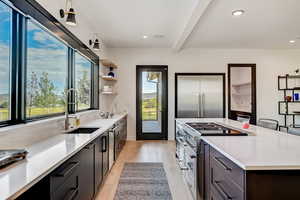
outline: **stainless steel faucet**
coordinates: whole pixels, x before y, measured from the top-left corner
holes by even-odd
[[[66,93],[65,106],[66,104],[65,109],[65,130],[69,130],[69,124],[70,126],[69,120],[70,118],[74,118],[77,119],[77,116],[76,115],[70,116],[69,113],[68,109],[69,105],[76,105],[76,97],[77,92],[76,89],[72,88],[71,88],[67,90]],[[69,104],[68,98],[70,93],[71,92],[74,91],[75,95],[75,100],[74,102],[70,102]]]

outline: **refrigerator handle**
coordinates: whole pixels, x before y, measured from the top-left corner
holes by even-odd
[[[202,94],[198,93],[198,118],[202,117],[201,116],[201,106],[202,104],[201,99],[201,95]]]
[[[201,102],[202,103],[201,107],[202,113],[202,117],[205,117],[205,95],[203,92]]]

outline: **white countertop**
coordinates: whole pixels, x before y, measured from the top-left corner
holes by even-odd
[[[91,122],[80,127],[102,127],[93,134],[60,134],[33,145],[26,149],[29,153],[26,159],[1,170],[0,171],[0,200],[9,199],[14,199],[33,185],[43,178],[60,165],[79,151],[85,146],[99,136],[104,132],[113,126],[113,124],[123,118],[126,114],[121,115],[116,115],[111,119],[99,119]]]
[[[177,119],[177,121],[182,123],[191,122],[214,122],[253,133],[248,136],[202,136],[202,139],[235,163],[245,170],[300,170],[300,136],[291,135],[283,132],[275,131],[256,126],[251,125],[249,129],[242,129],[242,123],[233,120],[225,119]]]

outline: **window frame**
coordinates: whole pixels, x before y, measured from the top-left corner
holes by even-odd
[[[80,55],[86,59],[90,62],[90,72],[91,70],[90,76],[91,80],[90,85],[91,83],[90,94],[90,107],[85,109],[80,109],[76,110],[76,104],[74,107],[74,113],[82,112],[91,110],[95,109],[94,106],[94,77],[94,65],[95,65],[93,61],[88,58],[84,55],[80,53],[81,52],[75,50],[74,53],[74,89],[76,89],[76,57],[76,53]]]
[[[55,113],[30,117],[30,118],[26,116],[26,98],[27,61],[27,26],[29,19],[33,23],[65,45],[67,46],[67,83],[66,88],[75,88],[75,76],[74,72],[75,64],[75,52],[77,52],[91,62],[91,85],[90,108],[77,111],[69,105],[68,110],[69,113],[77,113],[85,111],[99,109],[99,100],[100,96],[98,91],[99,89],[99,57],[59,22],[47,11],[36,2],[19,1],[9,0],[0,0],[0,2],[7,6],[11,11],[11,31],[10,66],[10,74],[11,78],[10,83],[10,120],[0,121],[0,127],[30,122],[50,118],[61,116],[65,114],[65,112]],[[72,102],[75,98],[74,94],[70,94],[68,102]]]

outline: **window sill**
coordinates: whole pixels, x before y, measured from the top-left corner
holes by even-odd
[[[64,120],[65,119],[65,115],[59,115],[61,116],[47,117],[49,118],[40,119],[36,119],[22,123],[13,125],[8,124],[7,126],[4,126],[0,128],[0,136],[3,135],[5,135],[7,131],[11,131],[15,129],[24,128],[29,128],[36,125],[47,123]],[[99,111],[95,109],[88,109],[90,110],[81,111],[76,113],[76,115],[78,115],[80,117],[89,113],[93,113]]]

